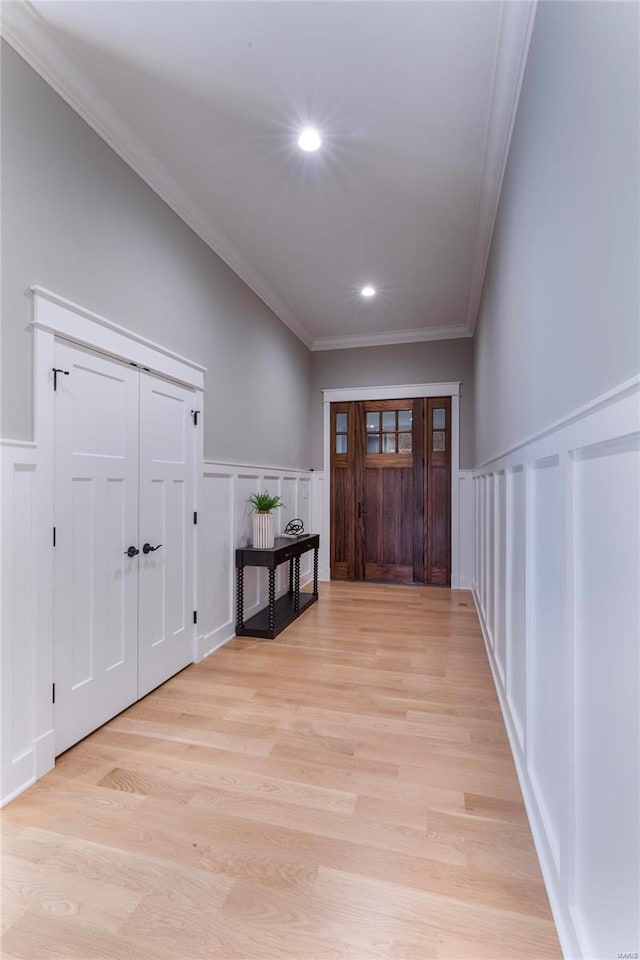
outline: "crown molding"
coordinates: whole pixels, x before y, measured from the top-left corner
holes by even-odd
[[[313,339],[311,351],[321,351],[351,348],[389,345],[406,343],[453,339],[468,338],[472,335],[464,325],[458,325],[383,332],[374,334],[348,335]]]
[[[503,1],[484,147],[482,177],[464,326],[390,332],[374,335],[314,338],[286,304],[220,230],[202,216],[178,182],[163,169],[129,124],[124,121],[86,78],[73,56],[53,34],[45,21],[27,0],[13,0],[0,4],[0,34],[42,78],[253,291],[310,350],[324,350],[473,336],[479,307],[498,205],[535,15],[537,0]]]
[[[73,56],[53,34],[45,21],[27,0],[11,0],[0,5],[0,35],[38,74],[136,173],[257,295],[291,330],[307,347],[311,347],[312,337],[281,298],[276,295],[260,275],[246,260],[223,233],[208,222],[204,222],[176,180],[165,171],[127,123],[122,120],[81,71]]]
[[[538,0],[522,0],[518,2],[504,0],[501,10],[499,31],[496,49],[492,90],[486,127],[481,185],[467,300],[466,323],[469,334],[473,335],[478,315],[493,233],[528,54]]]

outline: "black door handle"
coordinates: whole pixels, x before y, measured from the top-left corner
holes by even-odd
[[[160,548],[162,545],[161,543],[154,547],[147,543],[143,544],[143,554],[147,554],[151,552],[154,552]]]
[[[126,555],[131,558],[139,554],[139,550],[134,546],[132,545],[125,551],[125,555]]]

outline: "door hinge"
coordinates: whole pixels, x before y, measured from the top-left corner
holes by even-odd
[[[53,530],[53,547],[57,546],[56,545],[56,528],[54,525]]]
[[[52,703],[55,704],[55,690],[56,686],[54,682],[52,685]]]
[[[69,376],[69,371],[61,368],[52,368],[53,372],[53,388],[55,392],[57,389],[57,382],[58,374]]]
[[[194,511],[193,516],[193,521],[194,525],[197,525],[198,519],[197,521],[198,515],[197,511]]]
[[[194,427],[197,427],[198,424],[199,410],[191,410],[191,414],[193,419]]]
[[[193,614],[193,623],[196,624],[197,624],[197,611],[194,611]]]

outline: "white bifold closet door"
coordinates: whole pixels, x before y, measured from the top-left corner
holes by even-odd
[[[54,612],[55,748],[58,755],[193,660],[193,501],[194,497],[192,392],[126,364],[61,341],[55,341],[55,365],[59,370],[55,395],[55,546]],[[129,547],[139,552],[129,557]]]

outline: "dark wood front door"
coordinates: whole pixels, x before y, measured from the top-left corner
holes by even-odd
[[[355,402],[331,404],[331,576],[336,579],[449,584],[450,577],[450,398]]]

